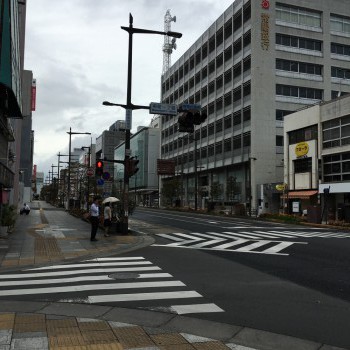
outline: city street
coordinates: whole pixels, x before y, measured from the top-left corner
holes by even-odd
[[[349,258],[347,254],[350,242],[350,232],[321,227],[291,226],[243,218],[229,218],[142,208],[138,208],[130,220],[133,227],[153,238],[152,245],[121,254],[103,251],[96,257],[76,259],[67,263],[53,262],[46,266],[14,269],[0,273],[0,300],[48,302],[112,306],[140,310],[156,311],[167,314],[187,315],[198,319],[235,325],[272,332],[349,349],[350,339],[347,328],[350,323],[349,305]],[[55,212],[56,220],[53,233],[59,238],[69,234],[69,222],[63,220],[68,214]],[[53,213],[48,211],[49,222]],[[97,242],[105,246],[108,241]]]

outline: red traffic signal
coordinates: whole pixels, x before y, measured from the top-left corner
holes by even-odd
[[[104,171],[103,170],[103,161],[99,160],[96,163],[96,168],[95,172],[96,176],[102,176]]]

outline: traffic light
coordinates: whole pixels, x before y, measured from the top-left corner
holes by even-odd
[[[193,114],[193,124],[195,125],[199,125],[205,121],[207,117],[207,116],[205,112],[200,113],[200,111],[194,111]]]
[[[129,160],[128,172],[128,176],[130,177],[134,175],[138,172],[139,168],[138,167],[139,160],[133,157],[132,156]]]
[[[95,175],[98,176],[102,176],[104,171],[103,168],[103,161],[99,160],[97,161],[96,162],[96,166]]]
[[[190,111],[183,111],[178,118],[178,131],[181,132],[186,132],[193,133],[194,131],[193,113]]]

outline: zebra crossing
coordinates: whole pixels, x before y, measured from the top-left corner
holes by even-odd
[[[294,230],[260,230],[255,229],[248,231],[236,231],[210,232],[201,233],[197,232],[185,233],[158,234],[156,235],[173,242],[164,244],[152,244],[155,246],[179,248],[196,249],[237,252],[242,253],[264,254],[279,255],[290,255],[285,250],[294,245],[304,245],[309,243],[304,241],[291,241],[296,239],[315,238],[350,238],[350,233],[342,232],[333,232],[320,230],[316,231]]]
[[[204,297],[196,291],[190,289],[181,281],[177,280],[170,274],[165,272],[159,267],[142,257],[110,257],[91,259],[72,264],[66,264],[27,269],[14,273],[8,273],[0,274],[0,300],[13,300],[17,297],[40,301],[47,301],[94,304],[112,304],[125,307],[125,303],[131,303],[133,308],[149,309],[178,314],[225,312],[215,304],[203,302]]]

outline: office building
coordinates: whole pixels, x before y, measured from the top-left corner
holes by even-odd
[[[350,95],[348,95],[308,108],[287,116],[285,120],[285,152],[286,165],[283,179],[288,186],[288,196],[286,196],[286,206],[289,213],[301,213],[306,210],[310,211],[310,206],[318,206],[318,220],[344,220],[350,223]]]
[[[350,91],[350,6],[347,0],[316,0],[260,1],[236,0],[200,37],[162,77],[161,98],[163,103],[188,104],[199,104],[208,116],[205,122],[195,128],[194,134],[178,133],[177,118],[167,117],[162,119],[161,159],[175,159],[177,173],[183,175],[185,192],[189,205],[193,205],[196,194],[201,207],[211,195],[212,185],[221,186],[222,190],[218,200],[224,202],[244,203],[249,214],[256,213],[256,209],[267,211],[274,206],[265,199],[279,196],[262,196],[261,186],[283,182],[284,158],[283,150],[284,144],[283,132],[284,116],[304,107],[327,101]],[[234,180],[234,190],[230,184]],[[196,187],[195,174],[198,180]]]

